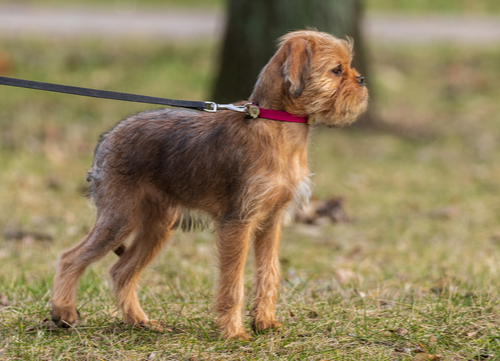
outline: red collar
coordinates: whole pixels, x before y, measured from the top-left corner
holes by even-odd
[[[289,122],[303,123],[314,124],[314,116],[298,116],[284,111],[280,111],[262,108],[255,105],[249,106],[249,112],[252,117],[257,118],[261,118]]]

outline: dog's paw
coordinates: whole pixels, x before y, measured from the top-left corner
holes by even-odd
[[[251,341],[254,339],[253,338],[250,334],[246,332],[243,326],[242,325],[238,327],[228,327],[224,328],[219,326],[220,334],[222,338],[227,340],[244,341]]]
[[[145,328],[152,331],[157,332],[165,332],[165,328],[158,322],[153,320],[149,320],[145,321],[142,321],[134,323],[133,326],[136,327]]]
[[[261,333],[268,330],[278,330],[278,331],[282,329],[282,324],[276,320],[264,321],[263,320],[257,321],[254,318],[251,322],[251,326],[254,333]]]
[[[241,332],[234,335],[224,335],[224,338],[229,340],[242,341],[252,341],[253,339],[253,337],[249,334],[245,332]]]
[[[58,326],[64,328],[68,328],[76,325],[80,317],[79,311],[75,308],[65,308],[54,306],[53,305],[51,313],[51,318],[54,323]]]

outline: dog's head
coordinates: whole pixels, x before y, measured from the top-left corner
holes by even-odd
[[[279,48],[277,52],[262,71],[256,84],[251,100],[262,106],[277,110],[283,110],[296,115],[307,116],[313,115],[318,121],[327,125],[337,127],[349,124],[358,118],[367,109],[368,99],[368,94],[363,77],[351,66],[353,41],[338,39],[328,33],[308,30],[288,33],[280,39]]]

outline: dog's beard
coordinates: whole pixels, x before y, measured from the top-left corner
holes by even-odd
[[[368,94],[365,88],[357,88],[347,90],[347,96],[338,96],[334,99],[332,109],[326,112],[317,114],[316,117],[317,121],[330,127],[335,128],[342,128],[348,126],[361,116],[367,110],[368,104]]]

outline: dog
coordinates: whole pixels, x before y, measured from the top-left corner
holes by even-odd
[[[251,327],[256,332],[282,327],[274,315],[280,279],[278,252],[282,221],[290,208],[308,202],[310,186],[307,152],[310,124],[277,121],[226,110],[211,113],[182,109],[160,109],[137,114],[123,120],[102,136],[95,150],[93,166],[88,174],[91,195],[96,205],[96,221],[90,233],[77,245],[61,255],[52,288],[52,321],[63,327],[75,324],[80,316],[76,308],[76,285],[87,266],[114,250],[121,256],[110,269],[114,294],[125,323],[161,330],[161,325],[149,319],[140,306],[136,291],[141,271],[154,259],[177,227],[187,229],[196,224],[194,210],[210,215],[215,228],[220,271],[215,300],[216,323],[223,337],[230,339],[248,339],[241,313],[244,300],[244,266],[252,238],[255,255],[255,277]],[[319,123],[334,127],[346,126],[367,109],[368,93],[363,78],[352,66],[352,40],[342,40],[323,32],[305,30],[288,33],[280,39],[278,50],[261,72],[248,103],[268,109],[287,112],[294,115],[314,117]],[[132,235],[130,246],[123,243]]]

